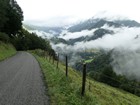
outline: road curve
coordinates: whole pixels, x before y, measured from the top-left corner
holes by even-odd
[[[48,97],[45,94],[45,87],[42,80],[42,75],[39,64],[38,63],[34,57],[30,54],[26,52],[18,52],[16,55],[8,59],[1,62],[0,63],[0,105],[49,105]]]

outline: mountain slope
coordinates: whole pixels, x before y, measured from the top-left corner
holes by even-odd
[[[112,86],[120,88],[131,93],[139,96],[140,94],[139,85],[140,87],[139,81],[140,73],[139,69],[140,67],[138,62],[140,62],[140,52],[140,30],[139,23],[135,21],[131,20],[110,20],[110,23],[106,24],[105,22],[100,19],[95,22],[96,21],[91,21],[88,23],[93,23],[94,27],[96,25],[97,27],[90,30],[87,29],[88,25],[86,24],[87,25],[86,29],[84,29],[78,32],[70,32],[68,31],[60,37],[65,39],[66,43],[61,43],[61,42],[55,45],[53,45],[56,52],[60,54],[66,54],[69,56],[69,60],[70,64],[72,67],[76,67],[77,70],[81,69],[83,65],[82,66],[83,62],[89,63],[87,67],[90,77],[102,82],[106,83]],[[94,54],[94,49],[103,52],[103,54],[99,52],[98,54],[95,50]],[[109,52],[112,52],[109,57],[107,56]],[[119,27],[115,24],[112,23],[118,23]],[[98,72],[95,70],[99,70]],[[108,76],[109,78],[105,77]],[[79,29],[81,28],[80,26]],[[81,67],[80,65],[81,62]]]
[[[115,22],[119,24],[122,24],[123,26],[130,27],[140,27],[140,23],[137,22],[133,20],[116,20]]]
[[[140,27],[140,23],[137,22],[133,20],[126,19],[118,20],[120,19],[116,20],[108,20],[104,18],[93,18],[89,19],[85,21],[78,24],[72,26],[67,29],[67,32],[63,33],[61,33],[60,38],[66,40],[68,45],[73,45],[78,42],[87,42],[92,41],[97,39],[102,38],[106,35],[113,35],[118,33],[124,29],[125,28],[138,28]],[[57,42],[52,42],[55,43]],[[59,42],[61,42],[60,40]]]
[[[140,27],[140,23],[137,22],[133,20],[113,20],[115,21],[111,20],[107,20],[103,18],[104,19],[100,18],[102,19],[98,18],[92,18],[90,19],[75,25],[67,29],[71,32],[76,32],[81,31],[86,29],[90,30],[94,28],[100,28],[106,24],[109,26],[118,27],[123,27],[121,26],[130,27]]]
[[[56,64],[50,61],[38,56],[36,56],[40,63],[45,77],[45,82],[49,85],[47,85],[49,89],[48,91],[49,91],[51,98],[51,104],[56,105],[56,104],[65,105],[139,105],[140,103],[140,97],[138,97],[136,96],[121,90],[114,88],[102,83],[100,83],[90,79],[87,79],[86,86],[86,93],[84,97],[82,99],[81,96],[81,84],[82,78],[80,73],[78,72],[77,72],[71,68],[69,68],[68,78],[65,77],[65,66],[60,63],[59,64],[59,69],[56,69]]]
[[[96,30],[92,33],[94,34],[89,36],[87,35],[88,36],[83,36],[76,38],[70,39],[65,42],[68,42],[64,44],[73,45],[78,42],[83,42],[95,40],[99,38],[101,38],[107,34],[109,34],[113,35],[114,32],[111,30],[106,29],[102,28],[100,28]]]

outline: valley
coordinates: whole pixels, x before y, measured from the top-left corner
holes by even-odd
[[[65,61],[65,55],[68,55],[69,63],[69,65],[79,71],[82,71],[82,65],[83,63],[87,63],[87,67],[88,75],[92,78],[98,81],[106,83],[112,86],[117,87],[130,92],[139,96],[140,94],[140,89],[139,91],[140,83],[140,73],[139,69],[140,47],[139,41],[140,42],[139,36],[140,32],[140,23],[137,22],[133,20],[127,19],[119,20],[110,20],[106,18],[96,18],[92,18],[78,24],[72,26],[68,28],[58,28],[57,33],[59,29],[59,34],[57,35],[53,35],[53,33],[49,33],[50,31],[51,30],[55,31],[54,29],[50,29],[49,31],[44,31],[46,32],[46,36],[50,41],[52,46],[56,53],[58,53],[62,62]],[[47,33],[52,34],[51,36],[47,37]],[[43,31],[40,27],[40,30],[36,29],[39,31]],[[129,87],[131,88],[126,88]],[[136,93],[134,92],[137,91]]]

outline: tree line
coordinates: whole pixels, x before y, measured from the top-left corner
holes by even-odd
[[[55,55],[55,53],[53,49],[52,49],[50,44],[48,40],[38,36],[34,33],[29,33],[27,30],[23,29],[22,24],[23,18],[24,18],[22,9],[20,7],[16,1],[14,0],[0,0],[0,41],[2,41],[6,43],[12,43],[18,51],[19,50],[28,50],[41,49],[49,52]]]
[[[23,14],[22,10],[15,0],[0,0],[0,32],[2,32],[8,34],[9,37],[11,37],[15,36],[20,29],[22,29]]]

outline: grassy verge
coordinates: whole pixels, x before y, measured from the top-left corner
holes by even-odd
[[[15,54],[16,52],[15,48],[10,44],[6,44],[2,42],[0,42],[0,61],[5,59]]]
[[[126,92],[109,86],[105,84],[101,83],[88,79],[87,78],[86,93],[84,97],[81,97],[81,80],[82,82],[81,74],[71,68],[69,68],[69,75],[67,79],[65,76],[65,67],[63,64],[59,64],[59,69],[56,69],[56,65],[51,62],[42,57],[35,55],[38,60],[40,63],[45,79],[46,84],[47,84],[49,96],[50,96],[51,105],[140,105],[140,97],[138,97],[132,94]]]

